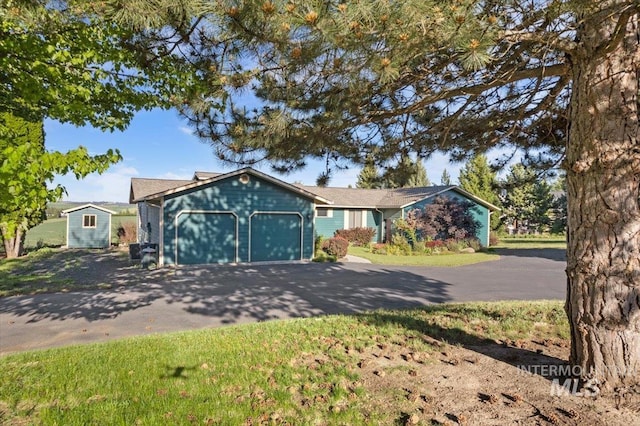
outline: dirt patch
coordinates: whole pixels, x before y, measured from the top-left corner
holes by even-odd
[[[640,422],[640,389],[629,389],[607,396],[579,396],[571,394],[571,389],[564,388],[565,378],[545,377],[524,371],[523,367],[562,365],[569,355],[568,342],[557,340],[540,342],[531,341],[505,342],[472,347],[463,347],[440,343],[436,344],[437,350],[432,352],[410,352],[401,344],[379,345],[358,355],[359,361],[352,367],[361,375],[358,384],[366,389],[370,399],[371,409],[397,413],[396,424],[490,425],[520,424],[585,425],[631,425]]]

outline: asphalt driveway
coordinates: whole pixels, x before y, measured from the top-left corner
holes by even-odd
[[[555,249],[523,250],[503,251],[501,260],[453,268],[404,267],[351,263],[183,267],[177,270],[135,271],[135,275],[115,274],[112,282],[123,286],[111,289],[0,298],[0,354],[26,350],[100,341],[131,336],[285,318],[306,317],[325,314],[351,313],[384,308],[404,308],[436,303],[471,301],[564,299],[566,290],[564,250]]]

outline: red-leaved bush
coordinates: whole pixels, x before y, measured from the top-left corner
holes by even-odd
[[[328,254],[337,258],[344,258],[347,254],[349,243],[347,240],[341,237],[333,237],[324,241],[322,245],[322,249]]]
[[[335,230],[335,237],[340,237],[345,239],[349,242],[356,246],[365,246],[371,242],[376,232],[375,228],[363,227],[359,227],[355,228]]]
[[[432,203],[425,205],[421,211],[417,209],[412,211],[411,219],[414,223],[415,228],[419,230],[423,237],[428,237],[434,240],[463,240],[475,237],[477,229],[481,225],[475,221],[471,212],[472,204],[444,196],[439,196],[434,199]]]

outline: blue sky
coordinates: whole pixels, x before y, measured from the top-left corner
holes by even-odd
[[[106,133],[90,127],[79,128],[49,120],[45,122],[45,142],[48,150],[66,151],[83,145],[93,154],[100,154],[111,148],[120,150],[123,160],[101,175],[93,174],[78,182],[73,175],[58,177],[54,182],[66,187],[68,194],[64,199],[70,201],[101,201],[128,202],[130,179],[134,177],[141,177],[175,179],[191,179],[195,170],[217,172],[232,171],[237,167],[222,164],[214,155],[210,146],[192,135],[186,124],[175,111],[154,110],[138,113],[128,128],[123,132]],[[279,175],[272,172],[267,164],[255,168],[288,182],[301,182],[312,186],[323,167],[323,162],[311,162],[304,170],[285,175]],[[442,172],[446,168],[452,177],[452,183],[456,183],[461,164],[450,164],[446,156],[437,155],[424,162],[429,178],[434,183],[439,184]],[[359,167],[354,166],[348,170],[336,172],[329,185],[346,187],[350,184],[355,186]]]

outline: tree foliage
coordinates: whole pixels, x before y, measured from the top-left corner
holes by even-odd
[[[496,206],[500,207],[501,203],[498,194],[499,189],[498,186],[497,173],[491,169],[486,156],[482,154],[478,154],[468,160],[461,170],[458,178],[460,187],[466,191]],[[494,213],[491,217],[491,229],[496,230],[501,226],[500,214]]]
[[[281,170],[304,167],[306,158],[325,158],[328,165],[341,159],[361,163],[369,152],[376,156],[378,165],[398,155],[416,155],[421,158],[440,150],[451,152],[455,159],[464,159],[495,147],[522,151],[528,162],[553,166],[566,154],[569,239],[567,312],[571,321],[572,340],[571,361],[583,368],[585,380],[597,380],[606,388],[639,383],[640,353],[627,350],[640,346],[637,277],[640,271],[640,235],[638,121],[640,57],[637,36],[640,6],[636,0],[526,0],[441,2],[428,0],[387,1],[376,0],[352,2],[304,0],[288,1],[225,0],[203,4],[198,19],[174,19],[174,28],[188,28],[183,43],[201,76],[210,80],[208,88],[190,94],[181,110],[203,139],[214,144],[220,158],[249,163],[266,159]],[[164,1],[115,1],[115,11],[128,17],[142,2],[149,11],[163,11]]]
[[[403,157],[396,164],[387,166],[381,174],[370,155],[370,160],[366,161],[357,178],[356,187],[361,188],[375,189],[384,188],[397,188],[420,187],[429,186],[430,184],[425,167],[421,160],[414,161],[409,157]]]
[[[473,204],[445,196],[436,196],[432,203],[425,205],[423,209],[415,209],[408,214],[407,222],[411,224],[411,227],[419,231],[422,236],[435,240],[463,240],[472,238],[476,238],[476,232],[480,225],[474,218],[471,209]]]
[[[90,125],[105,130],[124,129],[137,110],[170,106],[169,97],[181,92],[178,82],[186,80],[187,68],[181,67],[184,63],[176,57],[152,57],[149,49],[144,55],[141,50],[134,49],[135,35],[131,30],[100,18],[99,4],[77,1],[57,2],[54,6],[45,1],[23,1],[3,0],[0,4],[0,110],[31,121],[38,121],[46,117],[78,125]],[[145,63],[144,72],[139,71],[141,62]]]
[[[60,200],[65,190],[59,185],[50,189],[46,186],[51,183],[56,174],[74,173],[77,178],[81,178],[92,172],[103,172],[112,164],[120,160],[120,154],[116,151],[109,150],[106,154],[91,156],[83,146],[65,153],[45,150],[43,126],[42,122],[30,122],[7,113],[0,113],[0,126],[6,129],[5,136],[0,138],[0,173],[0,235],[4,243],[7,257],[15,257],[21,255],[23,242],[27,230],[43,221],[45,217],[46,203]]]
[[[365,162],[363,167],[359,173],[357,177],[356,187],[366,189],[378,189],[382,187],[382,183],[381,178],[379,171],[370,155],[369,157]]]
[[[513,225],[516,232],[546,231],[551,223],[551,213],[553,205],[553,196],[551,192],[551,187],[544,178],[539,178],[535,170],[525,167],[521,162],[512,166],[503,184],[504,192],[502,203],[504,207],[504,215],[507,222]]]
[[[444,169],[441,176],[440,181],[440,185],[445,186],[450,186],[451,184],[451,177],[447,169]]]

